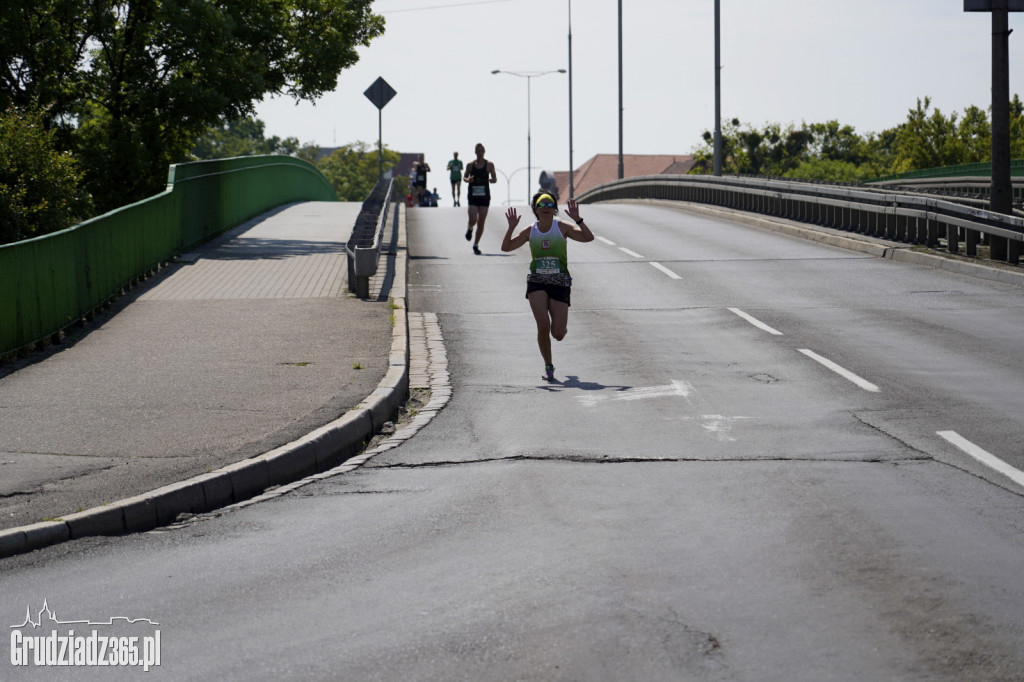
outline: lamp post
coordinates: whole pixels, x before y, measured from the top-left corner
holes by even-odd
[[[619,100],[618,111],[618,119],[619,141],[617,175],[618,179],[624,179],[623,142],[623,59],[622,36],[622,0],[618,0],[618,96]]]
[[[574,176],[573,153],[573,112],[572,47],[571,8],[571,0],[568,0],[568,84],[569,142],[569,199],[574,199]]]
[[[511,174],[504,173],[501,169],[495,168],[495,171],[500,174],[506,179],[507,189],[507,194],[508,198],[504,205],[511,205],[511,198],[510,187],[511,179],[519,172],[523,170],[527,170],[526,166],[515,169]]]
[[[720,0],[715,0],[714,7],[714,66],[715,72],[714,76],[715,90],[715,123],[713,143],[713,176],[722,176],[722,146],[721,123],[721,81],[720,44]]]
[[[566,69],[560,69],[547,71],[515,72],[496,69],[491,72],[492,74],[503,74],[525,78],[527,81],[527,102],[528,116],[527,137],[528,155],[527,176],[527,189],[526,202],[529,203],[530,199],[530,176],[532,169],[531,146],[531,90],[530,83],[532,78],[547,75],[553,73],[566,73]]]

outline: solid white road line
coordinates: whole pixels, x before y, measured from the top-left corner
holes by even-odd
[[[783,335],[781,332],[762,322],[741,310],[734,308],[728,308],[728,310],[739,316],[754,326],[774,335]]]
[[[665,274],[671,278],[677,280],[682,278],[677,274],[671,270],[657,262],[651,262],[650,265],[651,265]]]
[[[623,247],[619,247],[619,249],[628,255],[635,258],[642,259],[643,256],[637,253]]]
[[[873,392],[880,392],[880,388],[870,382],[829,360],[819,355],[808,349],[797,349],[803,354],[819,363],[855,384],[866,391]]]
[[[611,241],[606,238],[600,236],[596,236],[595,238],[600,241],[606,244],[611,246],[615,246],[615,243]]]
[[[1018,484],[1024,486],[1024,472],[1015,468],[967,440],[954,431],[939,431],[935,433],[949,442],[976,460],[1009,478]]]

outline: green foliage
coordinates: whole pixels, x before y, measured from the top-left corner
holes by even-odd
[[[801,161],[799,165],[792,169],[785,172],[782,177],[793,179],[815,180],[828,182],[847,183],[854,183],[870,181],[879,175],[870,165],[859,166],[848,161],[829,159],[814,158]]]
[[[49,125],[58,129],[57,143],[78,155],[99,210],[108,210],[162,191],[169,164],[187,160],[196,140],[212,126],[246,117],[264,96],[282,94],[298,100],[314,100],[335,87],[339,73],[359,60],[355,49],[383,33],[383,18],[371,12],[372,0],[253,0],[225,2],[202,0],[7,0],[0,18],[0,109],[12,103],[37,105],[47,111]]]
[[[198,160],[229,158],[242,156],[275,154],[284,155],[298,155],[301,146],[297,138],[289,137],[284,139],[274,136],[268,139],[264,138],[265,125],[263,121],[250,117],[242,119],[238,119],[210,128],[196,143],[192,150],[192,155]]]
[[[778,123],[770,124],[761,129],[742,125],[738,119],[733,119],[725,125],[722,133],[723,147],[723,172],[727,174],[779,176],[797,167],[806,155],[813,140],[813,134],[806,125],[798,129],[791,125],[784,128]],[[703,137],[706,147],[695,152],[696,164],[691,173],[710,173],[713,168],[713,133],[705,130]]]
[[[318,167],[337,193],[339,200],[362,202],[368,197],[378,179],[379,157],[376,147],[361,141],[356,142],[336,149],[333,153],[317,162]],[[383,151],[383,169],[385,174],[399,162],[402,155],[385,147]],[[404,196],[408,191],[408,177],[396,178],[395,192],[397,196]]]
[[[56,151],[54,147],[54,134],[45,130],[42,115],[35,111],[26,112],[12,108],[0,114],[0,244],[31,238],[65,229],[83,220],[90,210],[89,196],[80,189],[81,174],[74,159],[69,154]]]
[[[916,107],[909,111],[907,121],[900,127],[895,146],[896,157],[890,173],[898,173],[927,168],[986,161],[991,157],[991,129],[985,111],[973,106],[966,108],[962,122],[956,112],[947,117],[938,109],[931,110],[931,100],[926,96],[923,101],[918,98]]]
[[[731,175],[755,175],[807,179],[837,182],[864,182],[880,176],[936,167],[989,161],[991,154],[991,126],[986,111],[975,106],[967,107],[962,114],[944,115],[940,110],[931,108],[931,99],[925,96],[908,114],[905,122],[893,128],[861,137],[851,126],[832,121],[783,127],[779,124],[768,124],[762,128],[755,128],[734,118],[723,126],[723,173]],[[1011,103],[1011,158],[1024,158],[1024,104],[1016,94]],[[706,130],[703,135],[704,146],[693,151],[697,163],[690,173],[707,174],[713,171],[713,134]]]
[[[1016,93],[1010,103],[1010,159],[1024,158],[1024,103]]]

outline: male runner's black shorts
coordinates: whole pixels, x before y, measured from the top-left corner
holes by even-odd
[[[571,305],[570,301],[571,287],[551,284],[531,282],[527,282],[526,297],[528,298],[530,293],[537,291],[545,291],[548,295],[550,299],[564,303],[568,306]]]

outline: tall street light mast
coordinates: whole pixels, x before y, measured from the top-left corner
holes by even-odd
[[[623,153],[623,73],[622,58],[623,54],[622,45],[622,0],[618,0],[618,92],[619,96],[618,117],[619,138],[618,161],[617,177],[621,180],[624,176]]]
[[[547,75],[553,73],[566,73],[566,69],[561,69],[539,72],[520,72],[504,71],[499,69],[495,69],[490,73],[495,74],[503,74],[526,78],[527,82],[527,107],[528,113],[527,138],[528,154],[527,177],[527,187],[526,202],[529,203],[531,190],[531,178],[530,178],[532,167],[531,148],[532,144],[531,139],[531,90],[530,83],[532,78]]]
[[[569,198],[574,198],[574,176],[573,153],[573,98],[572,75],[572,40],[571,17],[571,0],[568,0],[568,94],[569,116]]]
[[[721,124],[721,81],[720,76],[721,72],[720,55],[720,0],[715,0],[714,7],[714,64],[715,72],[714,76],[715,88],[715,113],[713,159],[713,176],[722,176],[722,147]]]

